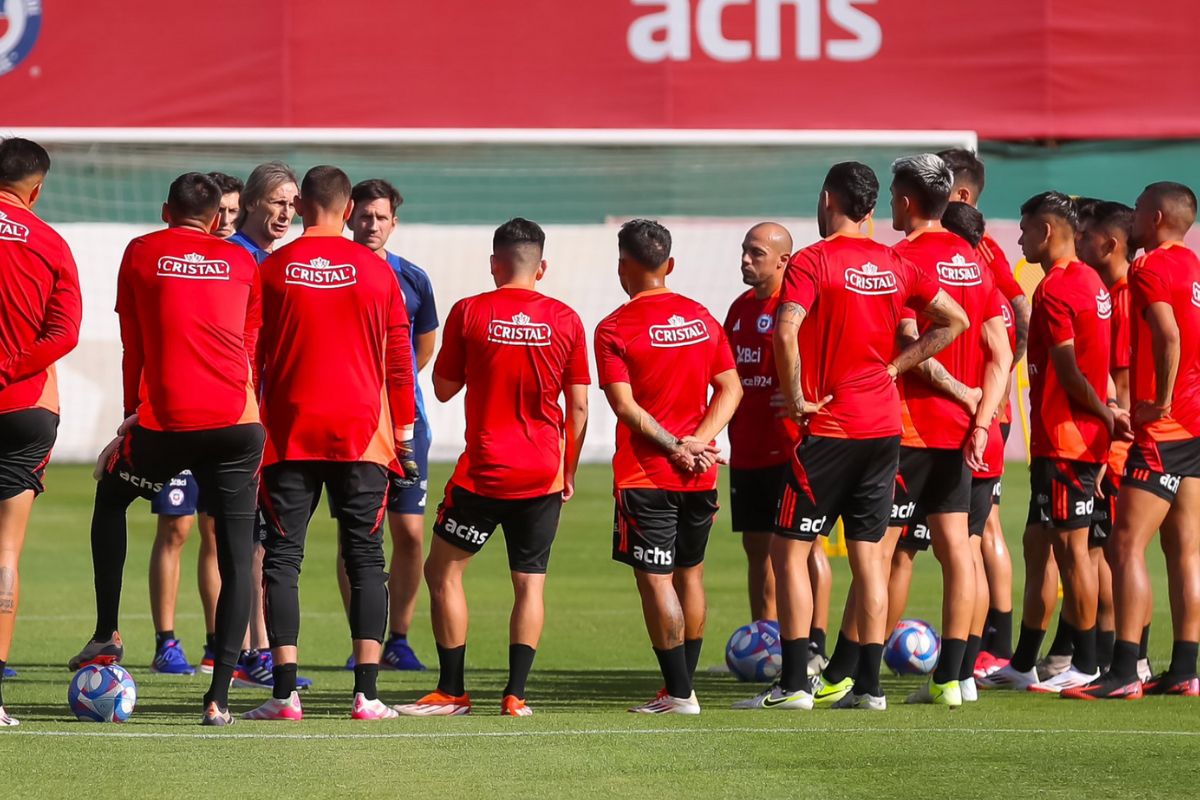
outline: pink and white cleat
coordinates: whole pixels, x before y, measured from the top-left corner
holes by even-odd
[[[246,720],[271,721],[290,721],[297,722],[303,720],[303,713],[298,692],[293,691],[287,699],[270,698],[258,708],[242,714],[242,718]]]
[[[377,698],[370,700],[366,699],[364,693],[355,693],[351,716],[355,720],[380,720],[397,718],[401,715],[395,710],[385,704]]]

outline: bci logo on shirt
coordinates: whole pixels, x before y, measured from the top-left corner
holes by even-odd
[[[965,287],[980,285],[982,281],[980,267],[975,263],[969,262],[960,254],[955,254],[949,262],[937,262],[937,270],[940,281],[947,285]]]
[[[315,257],[308,263],[291,262],[285,267],[285,283],[320,289],[342,288],[357,284],[355,267],[349,264],[333,265],[327,258]]]
[[[533,322],[529,316],[521,311],[513,315],[512,320],[493,320],[488,323],[488,341],[500,344],[522,346],[548,346],[551,342],[552,333],[549,324]]]
[[[701,320],[687,320],[679,315],[672,315],[665,325],[654,325],[649,328],[650,346],[667,348],[687,346],[708,340],[709,336],[707,328]]]
[[[863,295],[880,295],[893,294],[897,292],[897,282],[894,272],[882,270],[877,266],[869,262],[858,268],[850,268],[846,270],[845,277],[846,287],[849,291]]]
[[[29,232],[28,227],[9,218],[0,210],[0,240],[23,242],[28,242]]]
[[[159,259],[157,266],[157,276],[198,280],[229,280],[231,273],[231,267],[226,261],[217,259],[210,260],[197,253],[190,253],[181,257],[165,256]]]

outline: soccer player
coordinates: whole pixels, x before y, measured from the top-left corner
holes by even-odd
[[[1087,548],[1100,465],[1107,460],[1112,430],[1119,411],[1109,391],[1112,299],[1097,273],[1076,259],[1077,210],[1073,199],[1054,191],[1033,196],[1021,208],[1021,246],[1028,262],[1041,264],[1046,274],[1034,295],[1029,348],[1031,438],[1031,502],[1026,534],[1026,597],[1020,637],[1011,663],[981,680],[984,686],[1055,693],[1089,684],[1098,676],[1096,642],[1097,576]],[[1073,666],[1058,675],[1040,682],[1034,667],[1050,611],[1038,587],[1052,550],[1064,583],[1064,613],[1074,630]]]
[[[374,721],[398,716],[377,697],[378,664],[388,609],[381,529],[391,469],[415,481],[418,472],[412,457],[412,432],[415,409],[409,324],[398,282],[386,264],[368,249],[341,236],[352,209],[351,185],[344,171],[332,166],[316,166],[305,175],[296,205],[304,222],[304,235],[271,255],[262,265],[263,327],[259,344],[263,417],[267,432],[263,472],[262,509],[268,524],[263,575],[268,634],[273,656],[273,697],[244,717],[259,720],[300,720],[303,714],[297,690],[298,638],[300,623],[298,582],[309,521],[324,486],[337,512],[340,543],[351,585],[350,624],[356,662],[351,718]]]
[[[812,599],[806,563],[812,545],[841,516],[853,578],[854,621],[859,639],[852,641],[843,633],[823,679],[816,679],[821,700],[838,708],[887,709],[879,681],[887,600],[887,564],[882,540],[890,517],[900,445],[901,411],[895,378],[943,349],[968,327],[966,315],[929,275],[888,247],[863,237],[861,227],[873,213],[879,181],[869,166],[845,161],[830,168],[818,197],[817,218],[822,240],[794,254],[787,269],[775,326],[774,353],[788,413],[806,434],[794,451],[779,506],[771,552],[779,605],[783,660],[780,682],[756,697],[734,705],[739,708],[811,709],[815,698],[807,690],[806,668]],[[915,341],[899,347],[896,332],[905,306],[913,307],[934,322]]]
[[[435,535],[425,567],[440,668],[437,689],[414,703],[396,708],[401,714],[415,716],[451,716],[471,713],[464,673],[468,612],[462,581],[466,567],[499,527],[503,528],[514,595],[509,631],[509,673],[500,708],[502,716],[525,717],[533,713],[526,701],[526,684],[543,628],[546,571],[563,504],[574,496],[576,471],[587,425],[589,372],[584,328],[577,314],[560,301],[542,295],[535,288],[549,266],[543,257],[545,234],[535,222],[515,217],[494,231],[491,273],[497,289],[456,302],[447,318],[442,347],[434,366],[434,389],[439,401],[446,402],[466,388],[466,447],[445,490],[433,528]]]
[[[244,250],[212,235],[220,198],[220,187],[203,173],[187,173],[172,182],[162,215],[169,228],[134,239],[127,248],[118,274],[117,307],[124,349],[123,375],[126,418],[115,441],[101,455],[91,531],[97,610],[96,632],[76,661],[82,663],[111,663],[121,656],[117,622],[127,541],[126,511],[137,496],[151,497],[184,468],[192,470],[216,520],[222,586],[217,608],[217,657],[201,723],[208,725],[229,725],[228,692],[249,614],[255,503],[264,436],[255,399],[252,357],[260,321],[259,282],[256,266]]]
[[[1133,239],[1146,251],[1130,271],[1133,330],[1132,389],[1134,439],[1122,478],[1110,548],[1118,632],[1111,668],[1098,681],[1064,695],[1076,698],[1137,698],[1144,694],[1199,696],[1200,686],[1196,672],[1200,622],[1200,536],[1196,521],[1200,514],[1200,378],[1200,259],[1182,242],[1195,221],[1197,209],[1195,193],[1181,183],[1163,182],[1149,185],[1136,200]],[[1160,530],[1168,574],[1174,635],[1171,663],[1166,672],[1143,684],[1137,674],[1138,640],[1145,622],[1151,591],[1144,553],[1156,530]]]
[[[82,307],[77,270],[71,251],[63,239],[33,213],[51,164],[49,155],[39,144],[19,137],[0,140],[0,304],[4,321],[0,328],[0,728],[19,724],[4,710],[3,689],[19,598],[19,560],[35,498],[44,490],[42,479],[56,436],[60,410],[54,363],[75,348],[78,341]]]
[[[218,227],[213,233],[222,238],[231,238],[236,232],[236,221],[240,212],[241,196],[244,185],[240,179],[222,172],[211,172],[207,175],[214,180],[220,188],[222,193],[218,216]]]
[[[413,617],[421,579],[423,552],[423,529],[427,495],[430,429],[419,383],[416,387],[416,420],[414,428],[414,456],[420,471],[419,482],[407,482],[392,473],[388,497],[388,521],[393,547],[389,578],[389,633],[379,664],[390,669],[419,671],[426,669],[408,644],[407,636]],[[431,282],[423,269],[385,248],[397,224],[396,213],[404,200],[391,184],[382,180],[374,179],[361,182],[352,189],[353,210],[348,224],[355,241],[368,247],[390,266],[400,284],[411,326],[414,375],[426,366],[433,356],[438,318]],[[349,583],[339,554],[338,575],[344,605],[349,612]],[[354,669],[352,657],[346,668]]]
[[[647,630],[666,685],[653,700],[630,710],[636,713],[700,714],[700,707],[692,684],[702,645],[706,613],[702,563],[717,504],[715,436],[727,425],[743,395],[731,350],[723,330],[703,306],[668,289],[665,281],[674,268],[669,230],[653,220],[638,219],[623,224],[618,236],[618,277],[630,300],[605,318],[597,328],[595,346],[600,383],[618,420],[616,452],[613,459],[615,504],[612,558],[633,568]]]
[[[989,606],[982,649],[975,665],[976,677],[982,677],[1002,667],[1012,655],[1012,561],[1002,532],[998,494],[984,531],[982,548],[989,595]],[[1014,337],[1013,367],[1026,355],[1031,309],[1029,301],[1013,274],[1013,270],[1000,247],[985,230],[978,248],[979,256],[991,271],[996,284],[1011,308]],[[983,163],[973,151],[958,148],[938,152],[955,176],[951,199],[976,208],[985,185],[986,171]],[[1000,428],[1005,443],[1008,438],[1012,424],[1010,394],[1006,391],[999,418]],[[1003,458],[997,468],[1003,471]]]

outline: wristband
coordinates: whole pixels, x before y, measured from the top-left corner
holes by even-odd
[[[1120,405],[1118,399],[1111,397],[1107,399],[1106,404],[1110,407],[1115,409],[1119,409]]]

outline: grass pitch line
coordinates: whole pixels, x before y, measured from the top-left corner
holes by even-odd
[[[370,733],[321,733],[303,734],[224,732],[155,732],[83,730],[31,730],[25,727],[7,729],[0,736],[116,738],[123,739],[241,739],[264,740],[313,740],[320,741],[343,740],[405,739],[410,740],[583,737],[598,736],[624,736],[722,734],[818,734],[822,733],[881,734],[885,735],[923,733],[956,735],[961,734],[1003,734],[1185,737],[1200,737],[1200,731],[1064,729],[1040,728],[988,728],[950,727],[926,728],[911,727],[779,728],[725,727],[715,728],[617,729],[588,729],[545,731],[388,732]]]

